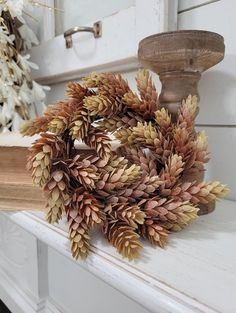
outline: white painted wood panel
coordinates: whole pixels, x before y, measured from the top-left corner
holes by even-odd
[[[70,290],[78,288],[78,305],[79,303],[79,289],[76,283],[79,278],[81,268],[94,274],[132,299],[136,302],[141,303],[151,312],[156,313],[232,313],[236,312],[236,303],[234,299],[236,284],[236,245],[232,244],[236,241],[236,202],[222,201],[213,213],[201,217],[182,232],[171,235],[169,244],[166,249],[152,248],[146,242],[142,258],[135,262],[129,262],[121,258],[110,245],[97,234],[93,234],[92,255],[85,261],[73,261],[74,265],[70,264],[72,260],[69,249],[69,244],[67,237],[66,226],[62,223],[58,226],[50,226],[43,220],[44,216],[40,213],[34,214],[18,212],[12,214],[4,213],[10,220],[22,227],[63,255],[69,258],[68,262],[58,257],[57,253],[49,252],[52,258],[49,262],[52,267],[59,267],[53,270],[52,279],[54,285],[65,283],[64,289],[67,281],[66,272],[73,268],[75,279],[71,281],[72,286]],[[59,279],[58,275],[62,275],[62,283]],[[127,310],[123,312],[137,312]],[[84,279],[83,273],[80,281]],[[76,272],[78,268],[78,279]]]
[[[178,29],[202,29],[217,32],[225,37],[226,50],[225,59],[219,64],[212,69],[208,70],[203,76],[200,82],[199,90],[200,90],[201,101],[200,105],[201,109],[198,119],[198,123],[209,124],[229,124],[236,125],[236,107],[235,103],[236,95],[236,74],[235,70],[236,66],[236,38],[233,31],[236,29],[236,21],[235,17],[236,7],[236,1],[232,0],[222,0],[179,14],[178,17]]]
[[[213,2],[219,1],[221,0],[179,0],[178,3],[178,11],[189,10],[196,7],[201,6],[203,6]]]
[[[150,312],[138,304],[116,290],[108,285],[98,278],[59,253],[53,249],[49,248],[48,252],[49,294],[52,299],[57,303],[57,305],[63,309],[63,313],[94,313],[92,312],[115,313],[127,312],[134,313],[146,313]]]
[[[236,200],[236,169],[235,165],[236,155],[236,127],[233,128],[229,127],[199,127],[199,130],[205,130],[209,138],[209,150],[211,153],[211,159],[207,166],[206,174],[205,176],[206,180],[217,180],[223,183],[228,185],[231,190],[231,192],[227,195],[227,199]]]

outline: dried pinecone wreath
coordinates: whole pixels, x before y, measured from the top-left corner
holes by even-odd
[[[50,106],[43,116],[26,123],[22,129],[22,134],[30,136],[40,132],[40,137],[31,147],[27,166],[32,173],[33,182],[44,188],[47,198],[47,219],[49,223],[57,223],[65,212],[68,221],[72,255],[76,258],[88,256],[91,230],[99,223],[106,238],[122,255],[130,260],[137,258],[142,250],[140,236],[149,240],[154,245],[165,246],[170,231],[178,231],[193,221],[197,216],[199,205],[211,202],[226,195],[228,188],[218,182],[194,182],[193,175],[203,170],[203,164],[209,161],[207,149],[207,138],[204,132],[195,133],[194,127],[197,105],[197,97],[191,96],[184,100],[179,110],[177,120],[173,122],[167,110],[160,108],[156,90],[148,71],[139,70],[136,80],[140,96],[132,92],[127,83],[121,76],[109,73],[93,74],[85,78],[83,85],[73,82],[69,83],[67,91],[69,99]],[[75,140],[80,140],[90,147],[89,154],[76,149]],[[111,133],[122,143],[118,148],[112,150]]]

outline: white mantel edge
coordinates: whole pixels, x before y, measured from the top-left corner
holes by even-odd
[[[176,290],[157,280],[144,273],[140,272],[130,264],[122,261],[92,246],[91,254],[86,261],[75,261],[71,256],[66,232],[54,226],[49,224],[38,217],[28,212],[3,212],[2,213],[13,222],[32,234],[40,240],[57,251],[61,254],[72,260],[79,266],[90,272],[127,296],[134,301],[140,304],[151,312],[166,313],[172,312],[173,313],[216,313],[216,311]]]

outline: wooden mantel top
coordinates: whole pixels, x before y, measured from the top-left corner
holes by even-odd
[[[140,303],[151,312],[160,313],[191,313],[195,312],[202,313],[236,313],[236,302],[235,298],[236,280],[236,203],[226,200],[217,204],[216,210],[212,213],[201,217],[182,232],[171,235],[169,244],[165,250],[158,248],[153,248],[145,242],[143,255],[141,259],[135,262],[129,262],[121,258],[111,246],[98,234],[93,236],[92,253],[86,261],[75,261],[77,265],[82,267],[94,274],[129,297]],[[12,221],[19,225],[62,254],[71,259],[69,244],[67,237],[66,226],[63,222],[58,226],[48,225],[44,220],[43,213],[15,212],[1,212]]]

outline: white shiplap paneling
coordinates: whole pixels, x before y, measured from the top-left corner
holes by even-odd
[[[225,40],[226,50],[225,58],[222,62],[206,72],[203,76],[200,82],[199,87],[201,99],[201,108],[198,120],[199,123],[208,124],[215,124],[236,125],[236,107],[235,103],[236,95],[236,74],[235,70],[236,66],[236,38],[234,35],[234,29],[236,29],[236,21],[235,17],[236,7],[236,1],[232,0],[222,0],[179,14],[178,22],[178,29],[202,29],[216,32],[224,36]]]
[[[219,1],[221,0],[179,0],[178,3],[178,11],[181,12],[185,10],[190,10],[199,6],[203,6],[213,2]]]

